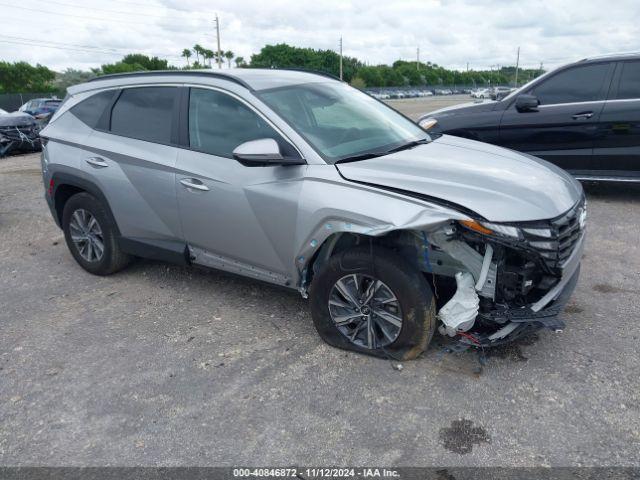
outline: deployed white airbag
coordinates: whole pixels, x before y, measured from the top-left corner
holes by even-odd
[[[459,272],[455,275],[457,286],[457,290],[450,300],[439,311],[438,316],[443,323],[445,328],[446,334],[453,337],[459,332],[463,332],[468,330],[472,327],[478,313],[479,305],[479,298],[476,291],[473,276],[467,272]]]

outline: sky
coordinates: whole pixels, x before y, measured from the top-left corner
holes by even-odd
[[[86,69],[119,60],[126,53],[142,53],[165,58],[175,65],[183,65],[182,50],[197,43],[206,48],[217,50],[214,21],[216,13],[220,20],[222,50],[230,50],[246,59],[266,44],[287,43],[294,46],[338,50],[339,37],[343,37],[343,53],[371,64],[390,63],[398,59],[415,60],[418,46],[421,60],[457,69],[485,69],[501,65],[515,65],[517,46],[520,46],[520,66],[527,68],[551,68],[588,56],[616,52],[640,50],[640,0],[618,0],[606,3],[592,0],[539,1],[531,0],[441,0],[389,1],[216,0],[0,0],[0,60],[39,63],[58,71],[68,68]]]

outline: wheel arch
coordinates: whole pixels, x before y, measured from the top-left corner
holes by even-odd
[[[120,231],[109,204],[104,194],[96,184],[88,180],[75,175],[63,172],[57,172],[52,175],[54,187],[52,196],[53,202],[53,207],[58,224],[62,226],[62,218],[65,205],[69,198],[76,194],[85,192],[92,195],[100,201],[104,207],[110,220],[116,228],[116,234],[120,237]]]

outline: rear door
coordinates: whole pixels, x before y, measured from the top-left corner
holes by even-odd
[[[81,162],[90,180],[97,184],[108,201],[122,235],[129,240],[164,249],[185,252],[177,210],[175,186],[175,167],[177,155],[177,136],[178,86],[147,86],[126,88],[116,94],[110,101],[104,115],[87,140]]]
[[[567,170],[574,171],[592,168],[592,155],[598,128],[598,123],[610,81],[614,65],[611,61],[568,67],[536,84],[526,93],[534,95],[539,99],[540,105],[537,111],[519,112],[515,107],[515,100],[506,110],[502,118],[500,129],[500,144],[506,147],[529,153],[547,160]]]
[[[296,149],[261,115],[247,103],[239,98],[221,90],[193,87],[185,104],[189,111],[182,118],[185,149],[179,151],[176,185],[181,221],[193,262],[284,285],[289,281],[288,274],[292,269],[292,258],[298,207],[298,199],[306,166],[245,166],[233,158],[232,152],[238,145],[251,140],[273,138],[278,142],[283,155],[301,157]]]
[[[605,176],[640,177],[640,60],[619,62],[610,95],[601,114],[599,134],[596,139],[592,174]]]

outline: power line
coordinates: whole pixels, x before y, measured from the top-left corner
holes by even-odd
[[[75,46],[72,44],[65,44],[57,42],[51,42],[44,43],[26,39],[18,39],[21,37],[13,37],[2,35],[1,36],[11,38],[16,38],[19,40],[4,40],[0,39],[0,43],[5,43],[21,45],[34,46],[72,51],[76,51],[88,53],[96,53],[109,54],[121,56],[136,52],[126,51],[119,51],[115,49],[111,49],[89,46]],[[156,55],[149,53],[145,53],[145,55],[168,58],[173,58],[177,59],[181,56],[175,55]],[[54,43],[57,45],[52,45]]]
[[[98,11],[117,14],[129,15],[134,16],[138,15],[136,12],[128,11],[113,10],[93,7],[90,7],[90,11]],[[75,8],[89,8],[85,6],[76,4],[65,3],[52,0],[47,0],[45,4],[53,4]],[[149,17],[166,18],[166,15],[159,15],[155,14],[145,13],[144,16]],[[156,5],[152,5],[148,4],[147,7],[156,7]]]
[[[143,26],[157,26],[157,24],[147,23],[135,21],[120,19],[112,19],[70,14],[55,12],[44,10],[31,8],[0,3],[0,6],[5,7],[18,9],[40,13],[51,15],[56,15],[66,17],[70,17],[83,19],[90,20],[95,20],[103,22],[122,23],[133,24]],[[130,14],[133,16],[140,16],[137,14]],[[193,28],[193,25],[189,25],[189,27]],[[167,20],[171,20],[169,17]]]

